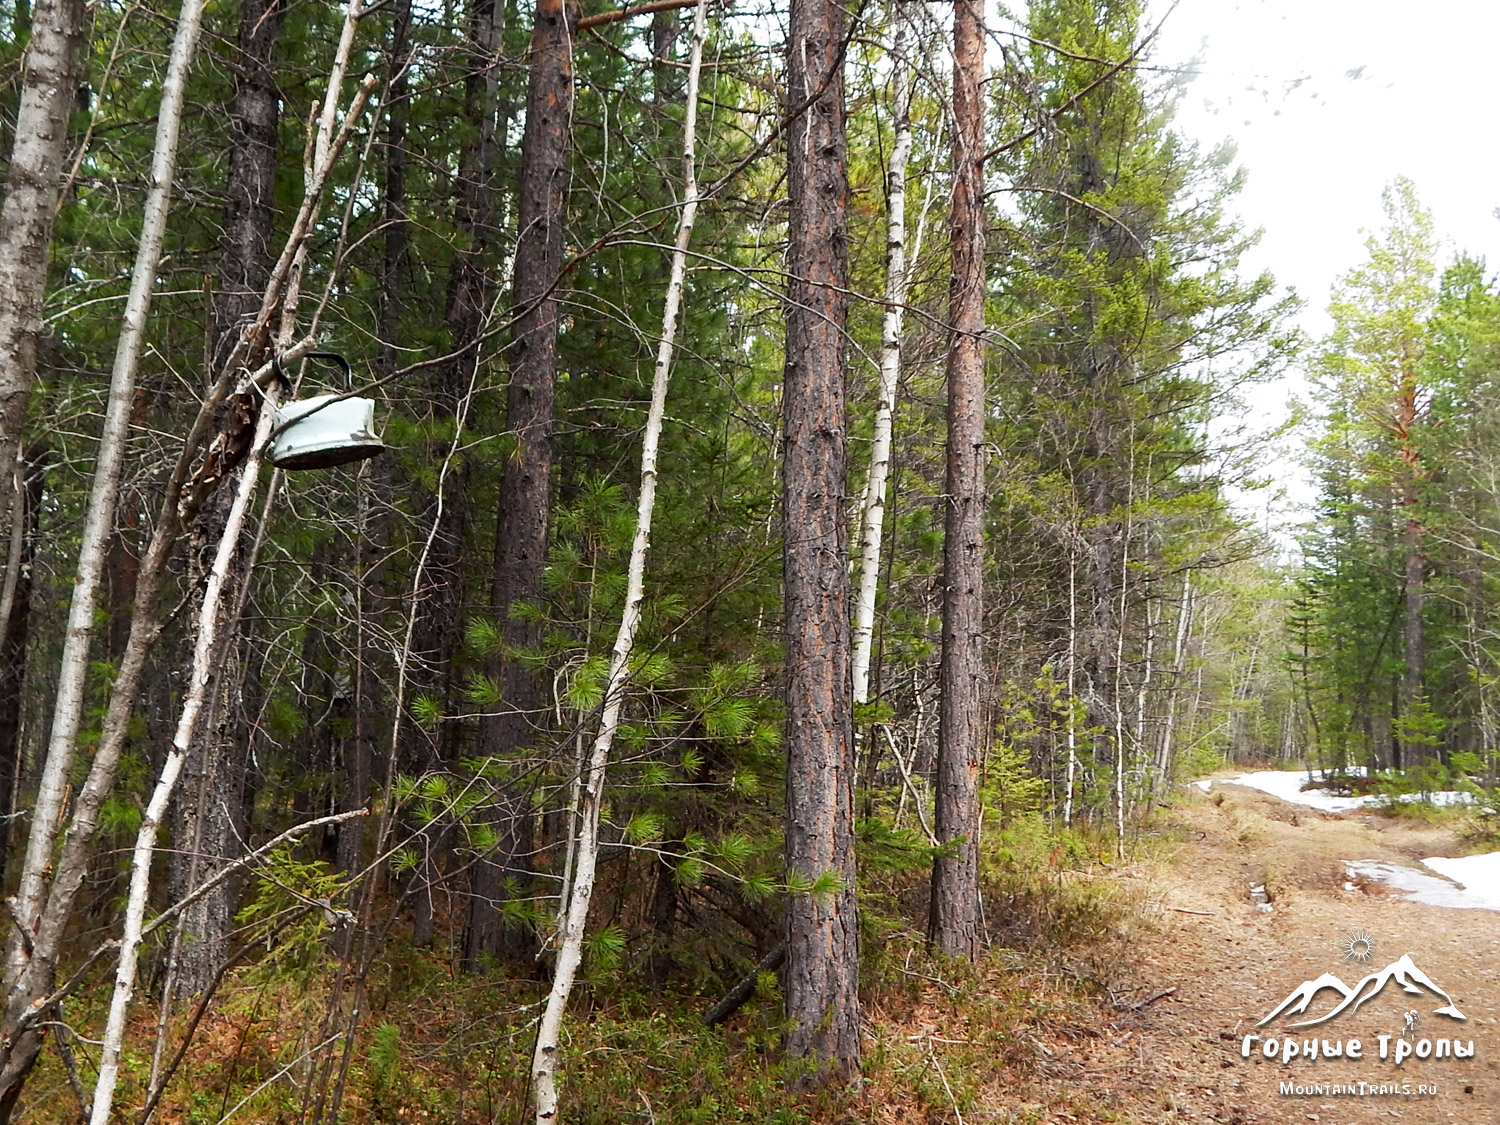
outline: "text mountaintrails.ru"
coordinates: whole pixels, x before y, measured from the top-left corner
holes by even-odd
[[[1281,1095],[1326,1097],[1333,1096],[1353,1096],[1364,1097],[1387,1096],[1434,1096],[1439,1092],[1436,1084],[1404,1084],[1364,1082],[1299,1084],[1283,1080],[1278,1088]]]

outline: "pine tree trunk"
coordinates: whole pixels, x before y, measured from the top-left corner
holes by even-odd
[[[279,104],[271,58],[286,10],[280,0],[242,0],[236,61],[236,92],[230,108],[230,155],[215,317],[216,356],[226,357],[257,310],[270,273]],[[172,814],[174,840],[184,841],[173,858],[169,885],[175,902],[234,859],[239,851],[241,802],[248,764],[240,749],[239,712],[243,683],[243,664],[231,655],[209,701],[209,715],[184,764],[182,795]],[[210,984],[227,954],[233,909],[231,884],[225,881],[179,916],[171,980],[176,989],[164,991],[162,1005],[170,1011],[174,993],[192,997]],[[228,514],[229,498],[221,492],[207,506],[196,534],[208,542],[218,541]]]
[[[668,285],[641,456],[641,473],[636,522],[628,568],[624,606],[612,651],[601,716],[582,787],[582,809],[572,877],[563,888],[565,911],[558,938],[557,966],[541,1020],[532,1065],[536,1125],[551,1125],[558,1117],[557,1073],[560,1063],[561,1025],[580,960],[600,847],[599,827],[609,757],[620,722],[631,670],[630,661],[644,606],[644,581],[657,484],[657,459],[686,274],[687,256],[699,204],[694,160],[697,104],[707,5],[699,4],[695,16],[687,84],[683,158],[684,191]]]
[[[1419,486],[1414,473],[1410,473],[1403,483],[1403,506],[1405,517],[1403,532],[1404,562],[1404,662],[1401,696],[1401,718],[1416,718],[1423,705],[1423,675],[1425,659],[1424,622],[1426,560],[1419,511]],[[1435,757],[1436,749],[1425,735],[1408,727],[1401,741],[1414,752],[1408,756],[1408,766],[1416,765],[1420,759]]]
[[[285,15],[284,0],[241,0],[235,91],[230,108],[230,147],[215,317],[217,369],[260,304],[272,262],[273,206],[278,147],[279,99],[273,66],[273,53]]]
[[[848,180],[842,54],[845,10],[830,0],[792,0],[787,43],[788,106],[808,108],[787,130],[788,281],[783,406],[783,576],[786,653],[787,804],[785,857],[789,878],[808,884],[833,876],[839,887],[818,894],[796,893],[787,896],[785,995],[788,1055],[809,1062],[806,1081],[853,1077],[860,1064],[858,980],[859,941],[853,844],[853,788],[852,685],[848,561],[844,500],[848,441],[842,348],[846,317]]]
[[[0,481],[9,482],[18,457],[31,389],[36,377],[37,339],[42,330],[42,310],[50,256],[51,235],[66,165],[69,117],[75,106],[80,79],[84,69],[90,15],[84,0],[39,0],[32,12],[30,35],[22,64],[21,92],[3,204],[0,208]],[[12,503],[20,501],[7,488],[0,509],[0,543],[7,542]]]
[[[492,584],[492,614],[499,623],[508,652],[535,645],[540,636],[536,626],[511,611],[540,601],[551,496],[552,440],[557,359],[558,302],[555,290],[562,268],[573,87],[571,41],[578,14],[576,0],[538,0],[534,20],[518,200],[518,231],[514,265],[512,313],[515,318],[508,353],[507,426],[517,445],[505,462],[500,486]],[[532,934],[515,926],[504,930],[484,891],[498,885],[500,873],[520,874],[531,866],[532,823],[524,793],[502,793],[500,819],[505,823],[497,872],[488,863],[480,868],[467,939],[466,960],[475,961],[481,951],[523,956],[532,948]],[[537,738],[536,721],[546,704],[545,685],[517,660],[503,657],[497,670],[502,702],[500,712],[481,721],[480,748],[483,755],[513,759]]]
[[[952,268],[946,453],[944,579],[940,697],[939,746],[936,771],[936,833],[939,845],[953,850],[934,861],[928,937],[936,950],[950,957],[973,959],[981,949],[977,847],[980,813],[977,788],[985,736],[982,727],[983,701],[984,447],[985,389],[984,367],[985,219],[982,166],[984,138],[981,84],[984,34],[982,0],[955,0],[953,196],[951,223]]]

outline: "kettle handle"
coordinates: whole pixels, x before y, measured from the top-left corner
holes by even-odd
[[[304,359],[321,359],[334,361],[341,367],[344,375],[345,387],[346,392],[353,392],[352,369],[350,363],[345,357],[338,353],[323,351],[313,351],[305,354]],[[273,370],[279,380],[285,385],[289,386],[290,382],[283,368],[281,354],[273,356]]]

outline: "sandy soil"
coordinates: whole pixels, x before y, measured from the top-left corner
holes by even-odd
[[[1126,1010],[1097,1040],[1048,1042],[1047,1072],[1030,1120],[1265,1123],[1459,1122],[1500,1125],[1500,912],[1416,905],[1372,882],[1345,890],[1344,860],[1369,859],[1413,863],[1422,856],[1461,853],[1447,829],[1365,813],[1325,814],[1237,786],[1225,786],[1184,810],[1191,836],[1173,863],[1139,874],[1160,921],[1133,949],[1134,971],[1120,967],[1140,998],[1176,989],[1133,1012]],[[1404,954],[1451,996],[1466,1022],[1432,1014],[1441,1000],[1404,994],[1395,982],[1359,1009],[1318,1026],[1319,1039],[1363,1041],[1364,1059],[1266,1060],[1257,1047],[1249,1059],[1241,1055],[1246,1031],[1278,1036],[1290,1016],[1262,1029],[1254,1026],[1300,984],[1331,971],[1351,986]],[[1407,1059],[1400,1068],[1378,1058],[1377,1035],[1400,1035],[1405,1010],[1419,1010],[1414,1038],[1473,1040],[1473,1059]],[[1410,1086],[1411,1094],[1282,1093],[1285,1081],[1300,1086]],[[1347,935],[1365,931],[1374,942],[1373,956],[1366,966],[1345,959],[1341,947]],[[1251,899],[1251,884],[1266,884],[1273,909],[1264,914]],[[1308,1011],[1314,1016],[1331,1010],[1338,995],[1323,990]]]

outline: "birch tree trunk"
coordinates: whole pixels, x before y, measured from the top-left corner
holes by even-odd
[[[68,120],[76,100],[90,18],[85,0],[38,0],[32,12],[30,35],[22,64],[21,89],[3,205],[0,209],[0,482],[5,482],[4,496],[0,496],[0,543],[8,540],[9,513],[19,509],[18,493],[10,488],[31,389],[36,377],[36,340],[42,328],[41,316],[50,256],[51,235],[67,158]]]
[[[1077,592],[1076,588],[1077,564],[1073,546],[1069,546],[1069,590],[1068,613],[1069,617],[1066,662],[1067,666],[1067,722],[1066,733],[1067,755],[1064,822],[1068,827],[1072,825],[1077,766],[1077,718],[1076,689],[1077,627]]]
[[[588,759],[571,885],[563,887],[567,910],[560,931],[553,981],[543,1013],[531,1065],[536,1125],[549,1125],[558,1119],[557,1077],[561,1025],[581,957],[588,911],[597,868],[600,814],[609,755],[619,724],[630,673],[629,662],[644,603],[644,578],[657,483],[657,458],[686,271],[687,254],[698,207],[699,192],[695,171],[695,140],[698,90],[708,5],[700,3],[695,10],[686,94],[683,151],[683,198],[667,291],[641,457],[641,476],[636,525],[628,567],[625,603],[612,652],[599,727]]]
[[[141,235],[112,372],[110,392],[83,531],[55,698],[53,723],[32,820],[32,828],[17,898],[18,914],[26,926],[36,927],[45,874],[62,811],[81,713],[95,612],[122,469],[136,374],[160,258],[173,180],[184,90],[199,33],[204,0],[184,0],[163,89]],[[18,936],[9,944],[7,969],[15,972],[24,953]]]
[[[73,711],[58,707],[43,780],[51,815],[35,812],[16,913],[19,919],[5,965],[4,1009],[0,1016],[0,1125],[8,1121],[41,1045],[40,1002],[53,992],[58,961],[78,891],[87,872],[101,811],[113,786],[146,663],[161,629],[159,615],[162,586],[180,531],[222,481],[223,456],[199,458],[212,439],[213,451],[225,456],[251,433],[225,430],[245,420],[230,407],[255,404],[275,373],[269,360],[251,369],[250,363],[268,356],[271,324],[292,284],[332,166],[373,87],[373,77],[363,82],[336,139],[318,148],[327,155],[308,180],[302,205],[262,298],[260,311],[241,337],[200,408],[165,487],[149,545],[141,561],[129,638],[112,687],[93,760],[78,793],[59,857],[50,864],[72,751],[73,736],[59,738],[59,726],[77,732],[81,683],[72,687]],[[97,591],[104,546],[120,472],[130,396],[119,394],[123,374],[132,379],[152,283],[139,268],[133,280],[83,539],[78,582],[91,600]],[[163,145],[175,142],[183,82],[176,80],[176,112],[162,111],[140,253],[159,255],[172,163]],[[60,681],[85,673],[90,616],[76,612],[80,593],[76,588]],[[356,0],[348,11],[333,83],[336,90],[344,72],[359,11]],[[310,337],[283,349],[283,360],[293,362],[315,347]],[[178,68],[180,34],[163,91],[164,106]],[[197,2],[181,18],[202,14]]]
[[[787,129],[788,226],[786,339],[782,413],[784,434],[782,527],[786,678],[787,814],[785,824],[785,859],[789,880],[823,891],[787,895],[785,996],[788,1056],[809,1063],[803,1081],[853,1077],[860,1062],[858,982],[859,942],[853,843],[854,764],[848,550],[845,512],[847,432],[843,353],[848,287],[846,119],[842,76],[845,12],[834,0],[792,0],[787,37],[787,105],[807,108]]]
[[[928,937],[935,949],[947,956],[972,960],[980,950],[980,913],[978,880],[979,778],[982,748],[984,513],[985,327],[985,214],[983,185],[984,119],[981,91],[984,31],[982,0],[955,0],[953,69],[955,134],[952,152],[954,187],[951,220],[952,270],[948,383],[943,605],[938,756],[936,771],[936,833],[939,846],[952,850],[934,860]]]
[[[1158,749],[1156,767],[1158,785],[1164,788],[1170,780],[1173,769],[1173,746],[1178,716],[1177,684],[1181,677],[1187,642],[1191,627],[1193,599],[1192,586],[1192,571],[1184,573],[1182,603],[1179,613],[1174,649],[1172,674],[1173,688],[1169,698],[1162,739]]]
[[[255,432],[253,449],[243,467],[237,489],[204,589],[188,691],[173,742],[144,813],[133,852],[130,883],[119,958],[109,1012],[102,1041],[99,1071],[92,1102],[90,1125],[108,1125],[119,1068],[128,1004],[133,990],[145,917],[156,834],[186,757],[195,740],[199,719],[223,670],[224,647],[233,617],[224,595],[235,579],[235,562],[248,506],[256,490],[262,452],[273,427],[280,388],[275,382],[268,389]]]
[[[862,506],[860,578],[856,601],[852,660],[853,698],[856,705],[868,702],[871,659],[894,410],[900,372],[902,320],[908,287],[905,259],[905,218],[906,170],[911,144],[911,67],[906,57],[909,26],[901,4],[894,5],[894,27],[891,48],[893,63],[893,144],[887,172],[887,245],[885,299],[883,314],[879,383],[869,470]]]
[[[132,856],[131,876],[113,992],[101,1046],[99,1071],[92,1103],[90,1125],[109,1125],[129,1003],[134,986],[145,919],[156,833],[197,733],[199,721],[218,686],[238,616],[237,600],[228,596],[240,582],[238,604],[243,604],[255,558],[254,549],[241,558],[240,541],[249,505],[257,489],[260,465],[274,426],[281,386],[274,380],[263,391],[248,452],[204,588],[187,691],[174,738],[144,813]],[[374,79],[367,76],[347,116],[338,142],[333,138],[342,84],[362,9],[361,0],[350,0],[317,128],[308,180],[311,191],[325,183],[350,125],[361,111]],[[300,294],[301,268],[308,244],[304,238],[292,248],[281,298],[280,327],[274,346],[277,352],[289,352]],[[238,395],[255,395],[255,375],[244,373],[237,389]],[[312,217],[304,201],[309,230]]]

